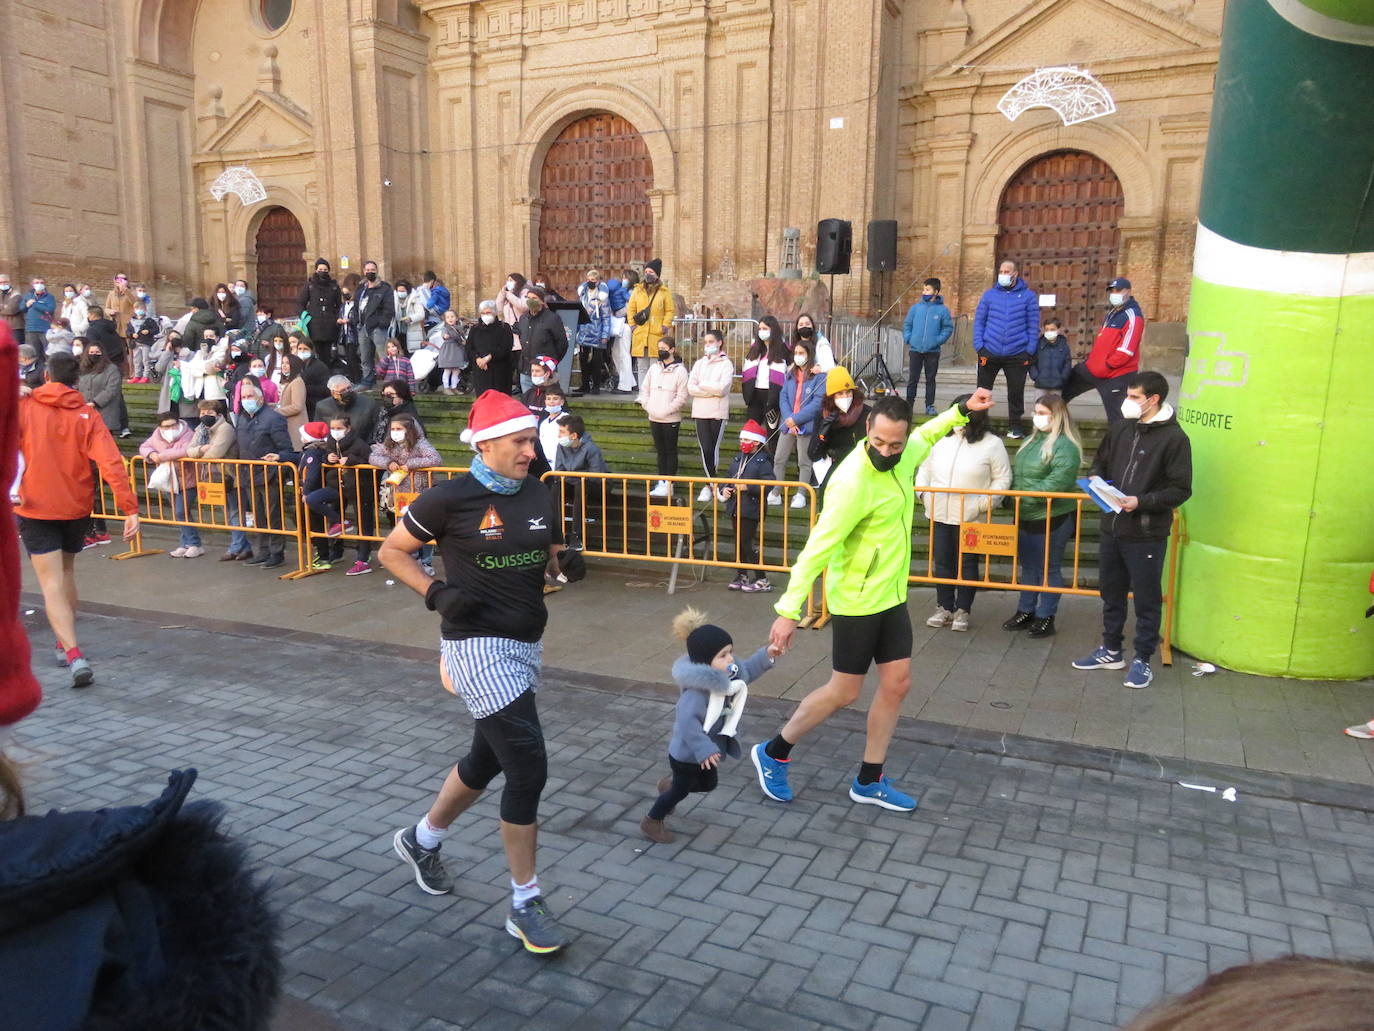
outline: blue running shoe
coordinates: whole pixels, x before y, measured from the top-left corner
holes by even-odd
[[[765,743],[760,742],[751,749],[751,758],[758,773],[760,787],[767,797],[780,802],[789,802],[794,798],[788,782],[787,763],[776,760],[766,754]]]
[[[1132,661],[1124,683],[1125,688],[1142,689],[1147,687],[1151,684],[1153,677],[1152,670],[1147,660],[1136,657]]]
[[[1122,652],[1109,650],[1104,646],[1099,646],[1089,655],[1083,658],[1073,660],[1072,665],[1074,669],[1085,670],[1102,669],[1117,670],[1124,669],[1126,665]]]
[[[874,783],[861,785],[856,777],[849,791],[849,797],[856,803],[877,805],[892,811],[910,812],[917,808],[917,801],[894,787],[884,776]]]

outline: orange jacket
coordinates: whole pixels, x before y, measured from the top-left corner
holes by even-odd
[[[47,383],[19,401],[19,450],[25,464],[19,488],[21,500],[14,511],[27,518],[50,520],[73,520],[91,515],[96,485],[90,462],[98,464],[103,477],[113,488],[118,508],[127,515],[137,513],[137,504],[119,450],[96,409],[87,406],[78,390],[58,383]]]

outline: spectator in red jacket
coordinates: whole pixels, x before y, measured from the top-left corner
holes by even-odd
[[[14,489],[20,536],[27,549],[44,597],[45,614],[56,637],[57,662],[70,666],[73,688],[91,685],[95,675],[77,645],[75,626],[76,605],[75,556],[83,550],[98,485],[92,463],[99,467],[101,477],[113,490],[118,509],[125,514],[124,539],[130,539],[139,531],[138,507],[120,453],[108,428],[75,388],[78,378],[77,359],[66,353],[50,357],[45,372],[47,382],[19,401],[19,446],[21,473]]]
[[[1131,291],[1131,282],[1118,276],[1108,284],[1110,308],[1093,344],[1087,359],[1073,368],[1061,394],[1067,402],[1090,389],[1098,389],[1110,424],[1124,419],[1121,409],[1129,378],[1139,370],[1140,346],[1145,327],[1145,318]]]

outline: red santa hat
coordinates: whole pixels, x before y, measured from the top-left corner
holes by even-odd
[[[538,420],[525,404],[505,393],[489,388],[474,402],[470,411],[468,426],[460,435],[462,442],[475,446],[478,442],[511,434],[526,429],[534,429]]]
[[[307,422],[301,426],[300,432],[303,442],[313,441],[317,442],[326,440],[329,436],[329,425],[326,421]]]
[[[768,438],[765,430],[756,420],[750,419],[742,426],[739,436],[741,441],[750,441],[762,444],[766,444]]]
[[[542,355],[538,355],[533,361],[532,365],[541,365],[550,376],[557,372],[558,365],[557,361],[550,356]]]

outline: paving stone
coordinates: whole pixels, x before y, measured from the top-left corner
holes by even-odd
[[[27,770],[33,807],[119,805],[151,798],[171,765],[195,762],[202,774],[194,796],[225,802],[228,826],[273,877],[289,993],[333,1012],[350,1028],[777,1028],[1090,1028],[1118,1026],[1166,992],[1189,989],[1214,969],[1295,949],[1317,955],[1374,953],[1374,821],[1368,811],[1251,795],[1229,805],[1154,781],[1155,766],[1091,768],[1092,753],[1017,758],[912,740],[900,725],[889,765],[896,777],[921,782],[922,809],[909,816],[853,807],[824,771],[850,767],[862,744],[863,714],[843,713],[807,740],[807,765],[795,771],[799,798],[787,807],[762,801],[748,768],[726,767],[717,792],[693,798],[675,819],[681,838],[670,848],[643,843],[636,827],[660,771],[671,704],[654,689],[615,692],[566,678],[540,697],[552,763],[541,828],[541,881],[575,942],[562,957],[530,957],[501,929],[510,889],[496,828],[500,792],[485,795],[446,838],[445,856],[460,878],[452,896],[424,896],[389,849],[394,828],[419,817],[470,731],[451,698],[433,689],[431,663],[364,650],[350,656],[347,680],[319,673],[338,658],[315,643],[270,644],[277,673],[268,684],[245,672],[240,656],[250,635],[183,629],[175,652],[151,622],[82,616],[103,680],[87,693],[65,691],[56,670],[36,666],[49,691],[44,706],[20,727],[16,757],[40,756]],[[760,726],[785,718],[791,704],[750,698]]]

